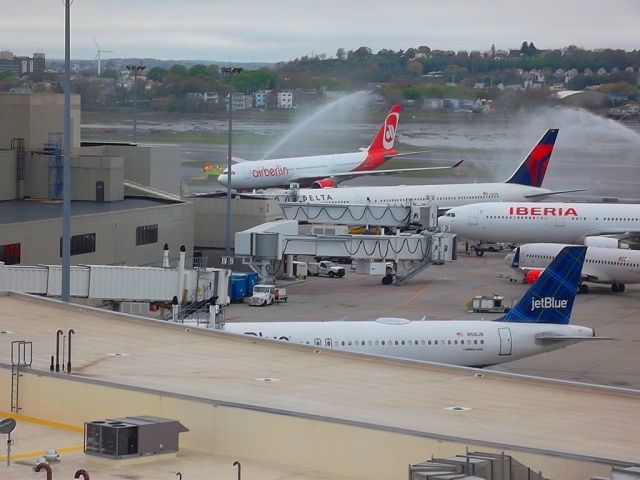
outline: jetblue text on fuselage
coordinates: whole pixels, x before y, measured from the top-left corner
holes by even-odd
[[[544,297],[542,298],[533,298],[531,302],[531,311],[542,308],[546,309],[553,308],[566,308],[569,302],[565,299],[558,300],[553,297]]]

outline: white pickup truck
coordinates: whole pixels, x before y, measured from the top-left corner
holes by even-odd
[[[346,272],[344,267],[337,265],[330,261],[323,261],[315,263],[313,262],[307,264],[307,271],[309,275],[317,276],[322,275],[326,275],[332,277],[344,277]]]
[[[249,306],[267,306],[277,302],[286,302],[288,298],[286,289],[277,287],[274,285],[258,284],[253,286],[253,293],[249,300]]]

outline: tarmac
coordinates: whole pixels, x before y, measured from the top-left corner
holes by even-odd
[[[483,256],[465,255],[464,245],[460,242],[458,260],[448,264],[431,266],[403,286],[381,285],[381,277],[356,275],[347,268],[346,278],[308,277],[305,282],[295,282],[287,286],[290,301],[267,307],[250,307],[245,304],[233,304],[226,309],[227,321],[319,321],[342,320],[346,321],[371,320],[380,317],[401,317],[416,321],[424,317],[428,320],[492,320],[500,315],[469,313],[466,305],[474,295],[504,294],[506,305],[514,304],[529,286],[518,281],[522,278],[503,261],[507,251],[494,253],[487,252]],[[597,335],[612,337],[611,341],[587,342],[551,352],[489,368],[495,370],[558,379],[640,389],[640,311],[640,285],[628,285],[625,293],[612,293],[609,286],[590,283],[590,293],[576,296],[571,323],[595,328]],[[519,282],[509,281],[511,276]]]

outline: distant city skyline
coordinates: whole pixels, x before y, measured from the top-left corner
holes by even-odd
[[[591,0],[539,0],[534,3],[515,2],[511,0],[436,2],[425,0],[406,0],[392,4],[378,0],[365,0],[312,2],[303,0],[281,0],[277,3],[240,0],[232,3],[195,0],[172,2],[165,0],[111,0],[107,3],[96,0],[74,0],[71,9],[72,42],[71,57],[80,60],[94,59],[96,52],[94,37],[102,49],[113,51],[102,54],[102,58],[155,58],[163,60],[196,60],[224,62],[269,62],[287,61],[306,55],[334,56],[338,48],[352,51],[364,45],[376,52],[382,49],[400,50],[425,45],[433,49],[488,51],[492,44],[503,50],[519,48],[523,41],[532,42],[540,49],[560,48],[572,45],[588,49],[607,48],[630,50],[640,48],[636,33],[640,10],[638,0],[613,0],[606,2]],[[3,27],[0,31],[0,50],[11,50],[17,55],[30,55],[34,52],[44,52],[48,58],[63,58],[64,7],[61,2],[40,0],[23,0],[3,4]]]

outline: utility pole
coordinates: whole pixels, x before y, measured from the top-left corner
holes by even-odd
[[[134,112],[133,135],[133,143],[137,143],[137,128],[138,106],[137,79],[138,74],[143,71],[146,67],[140,61],[140,65],[135,65],[131,64],[126,66],[127,70],[134,73],[134,82],[133,86],[134,96]]]
[[[230,76],[229,99],[228,134],[227,182],[226,213],[225,259],[222,264],[232,265],[231,246],[231,195],[232,181],[231,177],[232,159],[232,128],[233,106],[233,92],[234,94],[233,82],[234,74],[242,72],[244,68],[236,67],[224,67],[220,70]]]

